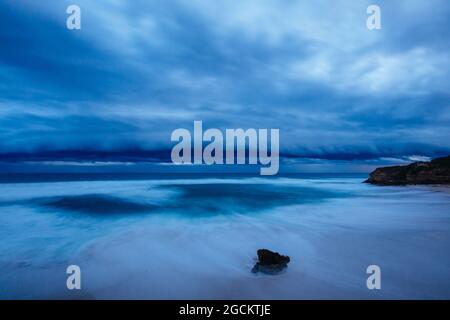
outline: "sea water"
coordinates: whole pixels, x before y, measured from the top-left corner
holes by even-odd
[[[352,175],[288,175],[275,178],[230,175],[72,175],[55,174],[47,175],[2,176],[0,186],[0,299],[60,298],[65,299],[312,299],[357,299],[450,298],[450,188],[429,186],[381,187],[362,183],[364,176]],[[291,256],[288,268],[278,275],[251,274],[258,248],[266,248]],[[81,290],[68,290],[66,286],[66,268],[73,263],[81,268]],[[368,265],[378,265],[381,269],[381,290],[369,290],[366,285]]]

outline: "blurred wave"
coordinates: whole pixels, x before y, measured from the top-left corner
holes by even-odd
[[[254,298],[450,298],[450,257],[447,250],[450,245],[450,193],[445,188],[423,187],[377,187],[360,183],[364,179],[352,177],[281,177],[276,179],[257,177],[207,177],[200,179],[189,177],[178,179],[159,177],[148,180],[129,180],[37,181],[0,184],[0,269],[0,298],[75,298],[65,287],[67,264],[81,265],[85,279],[82,297],[99,298]],[[256,249],[266,247],[289,255],[292,261],[285,273],[272,277],[251,274]],[[380,264],[388,278],[382,283],[385,289],[378,293],[368,292],[365,286],[366,266],[375,263]],[[419,273],[414,275],[404,271],[412,266]]]

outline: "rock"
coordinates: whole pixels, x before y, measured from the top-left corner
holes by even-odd
[[[281,255],[277,252],[273,252],[267,249],[259,249],[257,252],[258,257],[260,265],[267,265],[282,264],[286,264],[290,262],[290,257]]]
[[[253,273],[260,272],[271,274],[276,274],[280,272],[285,269],[290,261],[289,256],[280,255],[278,252],[273,252],[267,249],[259,249],[257,252],[258,260],[252,270]]]
[[[429,162],[417,162],[404,166],[395,166],[378,168],[370,174],[368,179],[364,182],[379,185],[397,185],[420,184],[450,184],[450,156],[437,158]]]

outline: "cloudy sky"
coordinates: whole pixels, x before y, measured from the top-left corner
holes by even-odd
[[[368,164],[403,161],[450,154],[450,2],[446,0],[297,1],[221,0],[152,1],[134,0],[49,0],[45,1],[3,0],[0,4],[0,159],[7,162],[18,161],[102,160],[115,161],[167,161],[172,145],[170,134],[176,128],[193,128],[193,120],[202,120],[204,127],[229,128],[279,128],[281,153],[285,164],[353,161]],[[75,3],[81,7],[81,30],[67,30],[66,25],[66,7]],[[367,30],[367,8],[372,3],[381,7],[382,30]]]

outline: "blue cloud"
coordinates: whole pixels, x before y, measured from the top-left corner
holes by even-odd
[[[366,29],[366,9],[370,1],[310,1],[215,1],[163,2],[133,1],[77,1],[82,11],[82,30],[70,31],[65,28],[66,8],[70,1],[8,1],[0,3],[0,119],[0,153],[4,159],[19,159],[11,155],[22,154],[21,159],[46,154],[57,158],[66,153],[88,156],[83,150],[100,157],[102,153],[125,156],[138,149],[137,155],[170,150],[170,131],[180,127],[191,128],[194,120],[203,120],[206,126],[222,128],[279,128],[281,133],[281,152],[289,158],[308,157],[328,159],[362,159],[416,155],[435,156],[450,152],[450,56],[449,22],[450,6],[446,0],[418,1],[378,1],[382,11],[382,30],[372,31]]]

